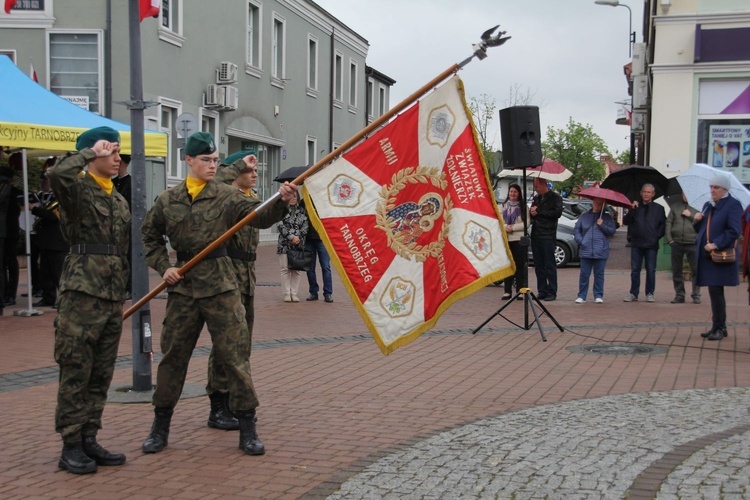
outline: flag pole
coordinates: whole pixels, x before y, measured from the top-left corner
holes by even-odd
[[[331,152],[294,179],[291,183],[298,186],[302,184],[306,178],[312,175],[339,155],[353,146],[363,138],[380,127],[450,76],[471,62],[475,57],[482,61],[487,55],[487,48],[504,44],[511,37],[505,37],[506,31],[501,31],[493,35],[499,25],[484,32],[479,43],[472,45],[473,51],[472,55],[459,63],[455,63],[399,103]],[[237,232],[257,217],[257,213],[261,212],[274,203],[280,198],[280,193],[276,192],[191,259],[177,270],[181,277],[217,248],[223,244]],[[123,319],[126,319],[167,287],[167,281],[163,281],[123,313]]]

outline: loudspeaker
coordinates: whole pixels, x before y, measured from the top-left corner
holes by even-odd
[[[539,114],[539,108],[535,106],[515,106],[499,110],[502,147],[502,164],[504,169],[517,169],[542,165],[541,136]]]

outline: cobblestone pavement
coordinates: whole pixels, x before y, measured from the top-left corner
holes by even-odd
[[[340,491],[328,497],[334,499],[389,498],[413,499],[432,498],[616,498],[634,497],[643,492],[631,491],[634,480],[660,458],[677,447],[706,435],[750,423],[750,389],[659,392],[605,397],[537,407],[486,419],[439,434],[379,460],[343,484]],[[750,431],[708,445],[670,473],[658,494],[658,498],[750,498]]]

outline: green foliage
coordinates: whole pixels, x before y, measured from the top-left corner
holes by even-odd
[[[599,160],[602,154],[611,155],[603,139],[593,131],[591,125],[583,125],[570,118],[566,129],[558,129],[551,127],[547,128],[546,139],[543,143],[545,157],[559,162],[572,172],[573,176],[566,181],[556,183],[555,187],[557,191],[565,190],[569,193],[573,192],[573,188],[582,186],[585,181],[602,181],[605,174],[605,164]]]
[[[620,165],[630,165],[630,151],[626,150],[616,152],[613,161]]]
[[[494,141],[489,138],[488,131],[495,117],[496,105],[494,98],[486,94],[482,94],[479,98],[471,97],[468,103],[468,107],[472,115],[483,155],[485,159],[491,178],[494,178],[500,168],[500,163],[495,161],[495,149],[493,143]]]

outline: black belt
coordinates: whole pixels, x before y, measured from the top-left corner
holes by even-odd
[[[251,251],[246,251],[239,249],[231,248],[227,248],[227,254],[230,258],[248,261],[256,261],[256,253]]]
[[[200,251],[177,251],[176,254],[178,261],[188,261],[200,253]],[[228,255],[226,247],[218,247],[203,258],[207,259],[223,257]]]
[[[121,255],[117,245],[105,244],[77,244],[75,245],[71,245],[70,250],[70,254],[86,254],[109,255]]]

